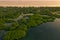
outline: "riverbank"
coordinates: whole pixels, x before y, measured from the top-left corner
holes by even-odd
[[[44,23],[41,25],[37,26],[33,28],[30,28],[27,32],[26,36],[23,38],[19,40],[60,40],[60,20],[59,22],[60,19],[55,19],[55,21],[54,22],[50,22]]]
[[[18,40],[24,37],[25,37],[27,31],[31,28],[33,28],[37,26],[48,22],[52,22],[57,18],[60,17],[59,15],[56,15],[52,13],[60,10],[60,8],[56,7],[58,8],[54,7],[50,8],[52,7],[37,7],[39,8],[35,7],[21,7],[23,8],[19,7],[0,7],[0,30],[4,30],[7,31],[5,35],[4,35],[2,39],[5,40]],[[5,25],[2,24],[4,24],[7,23],[5,27]],[[9,24],[13,23],[12,24],[12,25]],[[52,9],[53,9],[53,10],[52,11]],[[22,13],[23,13],[23,14],[22,15]],[[57,16],[58,16],[59,17],[57,17]],[[11,20],[10,21],[10,19],[11,19]]]

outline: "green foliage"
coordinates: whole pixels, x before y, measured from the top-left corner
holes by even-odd
[[[55,8],[51,7],[53,8],[45,7],[37,7],[39,8],[33,7],[21,7],[23,8],[19,7],[0,7],[0,30],[6,30],[8,32],[3,36],[3,40],[12,40],[17,39],[17,40],[25,36],[27,31],[29,28],[37,26],[43,23],[54,21],[55,18],[60,18],[60,15],[54,14],[53,13],[53,12],[58,11],[60,11],[60,8],[57,8],[53,7]],[[17,20],[16,20],[22,13],[25,14],[32,14],[34,15],[23,16],[21,19]],[[53,10],[52,11],[52,9],[53,9]],[[52,13],[51,14],[51,12],[52,12]],[[26,17],[28,18],[25,18]]]
[[[16,39],[16,40],[25,36],[26,32],[21,30],[15,30],[11,31],[8,31],[4,36],[3,40],[12,40]]]

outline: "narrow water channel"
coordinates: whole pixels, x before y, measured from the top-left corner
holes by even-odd
[[[0,33],[0,40],[2,40],[2,38],[6,32],[5,30],[1,30]]]

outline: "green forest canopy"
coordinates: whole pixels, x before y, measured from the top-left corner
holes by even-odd
[[[54,14],[54,12],[55,12],[59,13],[56,11],[60,11],[60,7],[0,7],[0,30],[6,30],[6,34],[3,36],[3,40],[19,40],[19,39],[24,37],[25,36],[28,29],[34,27],[35,27],[43,23],[50,22],[54,21],[55,18],[60,18],[60,15]],[[22,16],[22,19],[20,16],[19,20],[15,20],[16,19],[22,14],[23,12],[23,15],[26,14],[33,14],[33,15]],[[11,20],[12,18],[13,20]],[[20,18],[21,18],[21,19],[20,20]]]

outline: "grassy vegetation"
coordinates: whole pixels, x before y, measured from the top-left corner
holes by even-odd
[[[60,15],[53,14],[54,12],[59,11],[60,11],[59,9],[60,9],[60,8],[55,8],[51,7],[52,8],[48,7],[37,7],[39,8],[33,7],[22,7],[24,8],[18,7],[0,7],[0,30],[6,30],[7,31],[5,35],[3,36],[3,40],[18,40],[26,35],[27,30],[32,27],[35,27],[43,23],[50,22],[54,21],[55,18],[60,18]],[[34,14],[32,15],[22,16],[24,17],[20,19],[15,21],[16,20],[8,20],[11,19],[15,19],[19,17],[19,15],[23,14],[21,13],[26,14]]]

